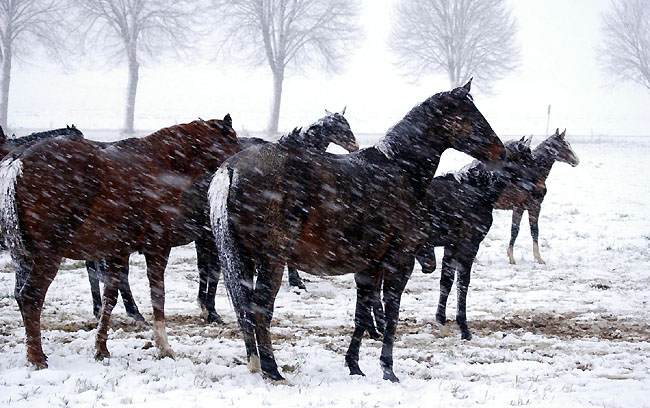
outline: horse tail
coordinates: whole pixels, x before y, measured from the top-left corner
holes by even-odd
[[[16,187],[19,178],[22,174],[23,166],[22,160],[13,157],[9,157],[0,163],[0,229],[10,251],[16,270],[16,289],[22,288],[27,279],[30,269],[25,261],[26,257],[26,252],[20,228],[16,195]]]
[[[232,187],[232,180],[237,176],[233,169],[223,165],[214,175],[209,188],[208,196],[210,204],[210,219],[218,250],[222,272],[229,297],[235,311],[239,325],[244,330],[250,323],[247,318],[247,311],[250,298],[250,290],[245,283],[249,280],[245,275],[245,266],[242,260],[241,252],[229,219],[228,208],[228,200],[230,191]]]

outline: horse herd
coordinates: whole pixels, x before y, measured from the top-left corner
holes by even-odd
[[[87,261],[95,314],[99,319],[95,347],[97,360],[110,356],[106,343],[111,313],[120,291],[130,316],[142,321],[128,284],[129,254],[139,251],[145,256],[153,310],[153,333],[160,357],[175,357],[165,331],[164,274],[171,248],[195,241],[200,281],[198,298],[209,322],[222,322],[213,305],[218,281],[221,274],[241,328],[251,371],[260,371],[271,380],[283,380],[273,354],[270,330],[274,304],[286,264],[296,280],[296,269],[321,276],[354,273],[357,291],[353,336],[344,360],[351,374],[364,375],[359,366],[359,350],[364,333],[383,340],[380,361],[384,378],[396,382],[392,354],[401,297],[417,258],[426,274],[437,267],[433,247],[444,246],[437,320],[445,324],[447,296],[458,271],[458,321],[463,339],[472,338],[466,322],[466,298],[472,262],[491,225],[493,208],[513,209],[512,236],[508,251],[511,263],[515,263],[512,250],[523,212],[528,209],[536,261],[542,262],[537,241],[539,210],[546,191],[545,181],[555,160],[577,165],[579,160],[559,130],[531,152],[529,138],[502,143],[475,105],[470,94],[471,80],[465,86],[433,95],[415,107],[374,146],[360,150],[343,112],[331,113],[306,128],[297,128],[273,144],[256,138],[237,138],[229,114],[221,120],[201,120],[162,129],[148,136],[107,143],[88,141],[75,126],[13,139],[0,134],[0,228],[16,269],[15,296],[26,328],[27,360],[37,368],[47,368],[47,358],[42,349],[40,319],[44,298],[63,257]],[[479,159],[458,173],[433,178],[443,152],[451,147]],[[351,152],[343,156],[324,152],[331,142]],[[100,304],[99,275],[104,275],[104,292]]]

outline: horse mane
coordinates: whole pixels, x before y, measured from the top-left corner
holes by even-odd
[[[31,142],[58,137],[64,136],[74,140],[79,140],[84,139],[84,134],[73,125],[72,127],[68,126],[64,128],[55,129],[41,132],[35,132],[22,137],[7,139],[15,148]]]
[[[383,153],[387,158],[391,159],[396,157],[407,156],[415,149],[419,149],[420,141],[427,136],[429,129],[423,128],[421,123],[434,123],[430,118],[440,116],[448,109],[449,101],[452,99],[454,91],[447,91],[432,95],[421,103],[415,106],[406,114],[404,118],[391,127],[387,132],[386,135],[377,142],[374,147]]]

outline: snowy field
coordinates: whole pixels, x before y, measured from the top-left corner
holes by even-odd
[[[24,407],[61,406],[269,406],[273,407],[342,406],[359,407],[392,406],[502,406],[517,405],[568,407],[581,406],[650,407],[650,139],[582,143],[569,137],[582,162],[575,168],[559,163],[552,170],[540,221],[540,246],[547,265],[533,263],[532,245],[525,216],[515,250],[517,265],[509,265],[506,253],[510,224],[510,212],[496,212],[494,225],[482,245],[474,268],[468,300],[468,321],[475,338],[462,342],[455,321],[455,292],[450,297],[447,327],[435,323],[439,270],[431,276],[422,274],[418,265],[403,297],[394,354],[399,385],[383,381],[379,364],[380,342],[365,338],[362,345],[360,364],[368,377],[350,377],[343,361],[352,331],[355,293],[353,277],[321,278],[305,276],[308,291],[290,290],[285,282],[277,298],[273,329],[276,357],[287,383],[276,384],[246,370],[244,345],[223,286],[217,292],[217,309],[226,322],[223,326],[205,324],[195,301],[198,283],[193,245],[174,249],[166,272],[168,333],[178,360],[157,360],[150,329],[133,323],[126,315],[120,299],[114,312],[108,345],[113,357],[101,363],[93,360],[95,328],[88,281],[82,262],[65,261],[47,295],[42,319],[44,352],[49,356],[49,370],[36,371],[26,364],[23,323],[13,296],[14,276],[7,253],[0,254],[0,406]],[[131,256],[131,284],[142,313],[152,319],[143,256]],[[459,168],[469,160],[463,154],[444,154],[439,172]]]

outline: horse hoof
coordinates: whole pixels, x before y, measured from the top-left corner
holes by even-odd
[[[462,340],[468,340],[468,341],[472,339],[472,334],[468,331],[464,332],[462,332],[461,337]]]
[[[210,323],[224,324],[224,322],[220,315],[215,311],[216,312],[210,312],[207,317],[207,322]]]
[[[398,383],[400,382],[398,377],[396,376],[392,370],[385,370],[383,375],[383,379],[386,380],[388,380],[394,383]]]
[[[137,311],[135,312],[127,312],[127,315],[133,319],[137,322],[140,322],[147,323],[144,317]]]
[[[282,382],[286,381],[284,377],[280,374],[278,370],[276,369],[277,370],[268,371],[264,371],[263,373],[264,377],[265,377],[275,382]]]
[[[170,348],[171,349],[161,350],[159,353],[157,357],[158,360],[169,357],[170,358],[173,360],[176,360],[176,356],[174,351]]]
[[[351,377],[352,376],[356,375],[365,377],[365,374],[361,371],[359,367],[354,368],[350,367],[349,368]]]
[[[28,361],[31,363],[35,370],[48,369],[47,358],[44,354],[38,358],[34,357],[28,356]]]
[[[349,362],[345,364],[348,366],[350,373],[351,377],[353,375],[364,376],[365,378],[365,375],[360,369],[359,365],[355,362]]]
[[[306,290],[306,287],[302,280],[290,280],[289,283],[290,286],[293,287],[303,290]]]
[[[102,361],[106,358],[110,358],[110,354],[106,349],[105,351],[97,350],[94,357],[96,361]]]

